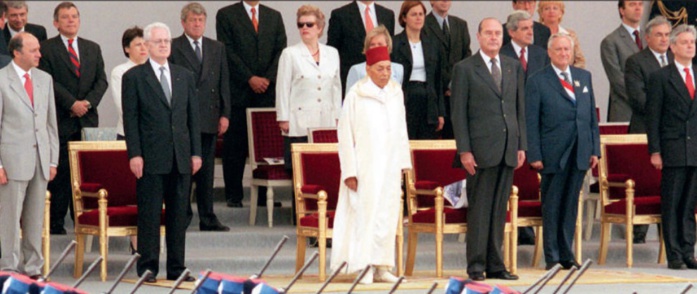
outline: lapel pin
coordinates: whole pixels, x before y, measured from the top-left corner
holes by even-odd
[[[580,82],[577,80],[574,81],[574,86],[576,87],[580,87]]]

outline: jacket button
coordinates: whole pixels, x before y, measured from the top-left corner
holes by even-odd
[[[321,102],[321,99],[317,99],[317,102]]]
[[[318,75],[318,79],[321,79],[321,75]]]
[[[215,93],[215,89],[211,89],[211,92],[214,93]]]
[[[321,91],[321,87],[318,87],[317,90],[320,91]]]

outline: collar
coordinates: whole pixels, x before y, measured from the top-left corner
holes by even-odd
[[[148,60],[156,75],[159,77],[160,71],[160,67],[165,67],[167,73],[171,73],[168,62],[165,62],[165,64],[161,65],[153,60],[149,58]]]
[[[676,61],[676,62],[673,63],[675,64],[677,68],[679,73],[682,75],[684,74],[684,69],[686,68],[690,70],[692,70],[692,64],[690,64],[687,66],[685,66]]]
[[[511,40],[511,45],[512,45],[514,49],[514,53],[519,57],[520,52],[523,47],[518,45],[514,40]],[[526,50],[525,52],[527,56],[529,46],[526,46],[525,49]]]
[[[31,70],[27,71],[26,71],[16,64],[13,59],[13,61],[11,61],[11,63],[14,68],[14,69],[20,78],[20,82],[21,81],[25,74],[29,74],[30,78],[32,77]]]
[[[194,46],[193,42],[195,41],[199,41],[198,42],[199,47],[202,47],[202,38],[204,37],[201,37],[195,40],[185,33],[184,35],[185,35],[189,42],[192,47]]]
[[[480,55],[484,62],[487,67],[490,67],[491,65],[490,61],[492,58],[487,55],[481,51],[480,52],[479,56]],[[496,59],[498,65],[500,69],[501,66],[501,60],[499,54],[497,54],[493,59]]]
[[[25,31],[24,27],[22,27],[22,29],[18,31],[16,31],[9,26],[9,24],[6,24],[8,28],[9,32],[10,30],[10,35],[13,36],[18,33],[21,32]]]
[[[371,13],[375,11],[375,2],[373,2],[369,5],[367,5],[360,1],[356,1],[356,2],[358,5],[360,13],[363,15],[365,11],[366,7],[367,7],[370,9]]]
[[[440,15],[434,11],[432,11],[432,14],[435,18],[437,22],[441,28],[442,30],[443,24],[444,22],[449,24],[447,20],[447,15],[448,17],[447,13],[445,17],[444,17]]]
[[[639,31],[641,33],[640,27],[635,28],[630,26],[623,22],[621,24],[630,35],[630,36],[634,37],[633,36],[634,31]]]
[[[568,74],[570,82],[571,81],[573,81],[573,78],[570,71],[570,66],[567,66],[567,70],[563,71],[557,67],[553,64],[551,64],[551,65],[554,70],[556,74],[557,78],[561,79],[561,73],[564,72]]]
[[[245,7],[245,11],[248,11],[246,12],[251,13],[251,8],[255,8],[257,13],[259,12],[259,7],[258,9],[259,4],[255,5],[257,6],[252,6],[247,3],[244,1],[242,1],[243,6]]]

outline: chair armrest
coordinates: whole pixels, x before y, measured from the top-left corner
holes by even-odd
[[[103,185],[99,183],[90,183],[82,182],[79,187],[81,191],[91,193],[96,193],[101,189],[103,188]]]

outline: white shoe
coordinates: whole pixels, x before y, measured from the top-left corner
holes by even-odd
[[[359,284],[362,284],[367,285],[372,284],[374,280],[373,270],[371,267],[371,270],[370,268],[359,282]]]
[[[385,269],[376,269],[376,272],[374,277],[374,281],[376,282],[395,283],[397,282],[399,278],[395,276],[389,271]],[[404,279],[403,282],[405,282]]]

